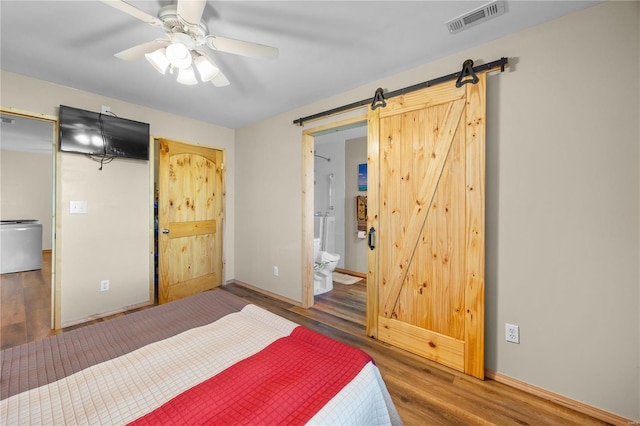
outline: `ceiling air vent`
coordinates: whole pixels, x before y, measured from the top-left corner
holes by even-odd
[[[505,13],[505,4],[504,0],[496,0],[462,15],[447,22],[446,23],[450,33],[456,33],[468,28],[468,27],[482,22]]]

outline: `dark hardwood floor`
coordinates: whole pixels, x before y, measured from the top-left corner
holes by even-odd
[[[0,345],[2,349],[32,341],[39,340],[57,332],[50,330],[51,284],[51,253],[45,252],[43,256],[42,270],[5,274],[0,275]]]
[[[223,289],[286,318],[331,337],[362,349],[371,355],[379,368],[400,415],[406,425],[603,425],[607,424],[591,417],[491,380],[481,381],[365,336],[365,281],[350,285],[334,283],[334,291],[316,297],[314,308],[306,310],[235,284],[225,285]],[[40,339],[55,333],[49,330],[50,300],[50,259],[43,270],[1,275],[1,344],[5,348]]]

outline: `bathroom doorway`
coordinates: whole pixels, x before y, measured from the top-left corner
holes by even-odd
[[[359,173],[367,162],[367,126],[363,116],[303,132],[304,150],[303,166],[305,179],[304,186],[303,220],[304,232],[303,254],[305,281],[303,292],[303,304],[307,307],[314,305],[314,268],[315,264],[314,239],[323,237],[318,225],[324,221],[324,231],[332,233],[331,244],[326,250],[341,257],[334,272],[334,284],[345,280],[350,284],[366,279],[367,269],[366,218],[359,222],[363,232],[358,235],[357,208],[357,196],[362,202],[366,196],[366,190],[358,185]]]
[[[314,238],[322,238],[324,243],[322,249],[340,256],[336,270],[344,274],[365,277],[367,271],[366,232],[366,224],[358,220],[358,202],[364,202],[366,195],[366,186],[359,182],[359,176],[366,169],[367,151],[366,126],[363,126],[337,131],[315,137],[314,144]]]

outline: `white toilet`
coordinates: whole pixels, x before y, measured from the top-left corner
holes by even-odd
[[[333,289],[333,272],[337,265],[340,259],[339,255],[320,250],[321,246],[321,238],[314,238],[314,295],[317,295],[325,293]]]

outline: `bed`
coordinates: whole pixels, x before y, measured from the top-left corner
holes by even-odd
[[[169,424],[351,424],[402,424],[378,369],[366,353],[300,326],[222,290],[212,290],[184,299],[1,351],[0,424],[127,424],[146,425]]]

